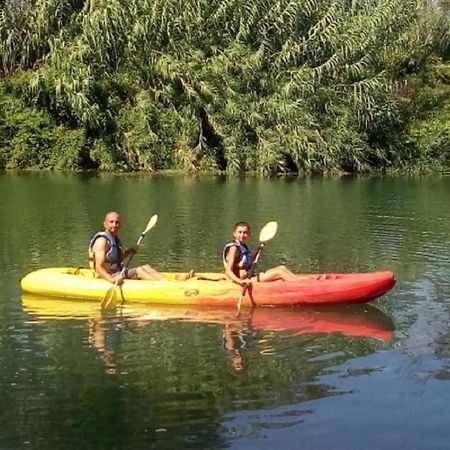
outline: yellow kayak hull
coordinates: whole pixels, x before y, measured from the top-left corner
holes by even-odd
[[[310,306],[326,304],[355,303],[368,302],[384,294],[394,286],[395,282],[394,274],[388,270],[379,272],[338,274],[303,274],[298,281],[290,282],[280,281],[253,284],[244,301],[249,303],[251,297],[255,305],[275,306],[306,305]],[[160,281],[134,280],[125,280],[121,286],[117,288],[119,303],[147,303],[151,304],[235,306],[242,290],[240,286],[230,281],[222,273],[204,273],[186,280],[182,279],[185,273],[163,273],[165,279]],[[47,297],[51,297],[101,301],[112,286],[110,282],[93,276],[89,269],[63,268],[47,268],[32,272],[21,279],[22,292]]]

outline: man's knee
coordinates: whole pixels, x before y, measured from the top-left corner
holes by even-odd
[[[126,278],[131,279],[138,279],[139,277],[139,273],[138,268],[130,268],[126,270]]]

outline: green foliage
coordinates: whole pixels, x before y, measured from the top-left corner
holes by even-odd
[[[86,139],[72,153],[65,151],[70,167],[95,167],[101,170],[137,170],[156,171],[172,168],[225,171],[231,174],[254,172],[265,174],[290,173],[356,172],[405,167],[415,153],[416,137],[402,145],[403,132],[412,126],[418,113],[399,96],[409,79],[423,72],[449,53],[449,19],[425,0],[383,0],[375,2],[339,0],[126,0],[41,0],[31,3],[7,0],[0,11],[0,68],[11,92],[51,126],[75,129]],[[48,161],[49,166],[58,167],[50,156],[52,139],[28,140],[37,133],[29,131],[18,146],[33,161]],[[3,154],[0,164],[18,165],[12,155],[21,153],[17,149]]]
[[[56,124],[48,113],[42,112],[32,107],[24,106],[20,100],[0,89],[0,167],[7,168],[35,168],[78,169],[81,165],[85,142],[84,131],[80,129],[70,129],[65,126]]]
[[[96,139],[90,149],[90,157],[99,170],[111,171],[117,168],[118,157],[116,148],[115,143],[109,140],[105,140],[101,139]]]
[[[442,170],[449,167],[450,163],[450,107],[445,110],[441,111],[436,115],[424,121],[417,122],[409,131],[409,138],[415,150],[414,158],[412,158],[411,164],[422,170]]]
[[[429,67],[427,71],[422,72],[420,76],[410,77],[407,93],[409,99],[404,108],[404,114],[411,119],[406,134],[408,144],[410,164],[419,170],[445,170],[450,164],[450,64],[439,63]]]

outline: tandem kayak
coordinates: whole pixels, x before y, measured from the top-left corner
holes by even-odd
[[[389,271],[376,271],[378,272],[360,273],[304,274],[298,281],[292,282],[281,281],[253,283],[243,303],[250,304],[249,298],[253,300],[255,306],[281,306],[308,305],[306,306],[369,302],[383,295],[395,285],[395,275]],[[165,279],[156,281],[138,280],[125,280],[119,288],[121,303],[147,303],[151,304],[235,306],[242,290],[240,286],[227,279],[222,273],[199,273],[185,281],[182,273],[163,273]],[[47,297],[68,298],[76,300],[102,300],[112,284],[106,280],[94,277],[89,269],[67,268],[47,268],[31,272],[22,278],[21,285],[23,292]]]

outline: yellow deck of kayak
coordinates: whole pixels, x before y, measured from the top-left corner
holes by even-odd
[[[161,281],[135,280],[124,280],[123,284],[118,288],[126,301],[131,302],[178,304],[202,303],[202,299],[213,297],[217,299],[230,297],[238,298],[241,290],[239,286],[227,280],[222,273],[203,273],[201,278],[207,278],[207,280],[194,277],[187,280],[181,280],[187,273],[163,273],[165,279]],[[49,297],[64,297],[73,299],[94,300],[101,300],[112,285],[109,281],[95,277],[89,269],[61,268],[45,268],[30,273],[21,279],[21,287],[24,292]]]

